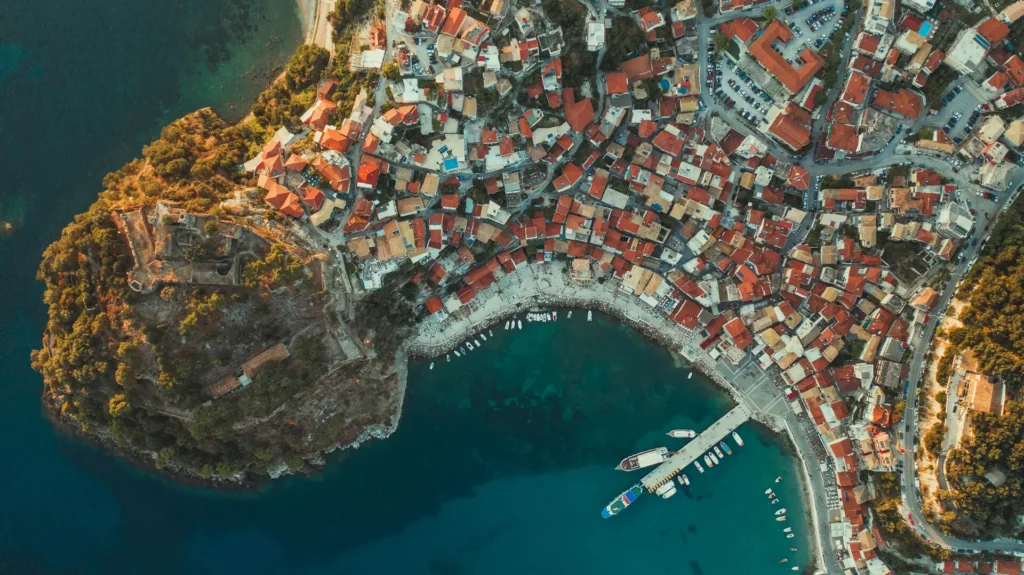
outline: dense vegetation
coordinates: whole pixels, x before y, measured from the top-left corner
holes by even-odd
[[[884,540],[900,550],[904,557],[925,556],[931,556],[936,559],[941,557],[919,537],[913,528],[907,523],[904,515],[901,511],[901,496],[899,475],[891,472],[870,474],[876,493],[876,497],[872,505],[875,517],[873,525],[879,528]],[[889,566],[895,568],[894,564]]]
[[[950,495],[956,506],[951,517],[952,527],[958,532],[976,536],[1013,535],[1016,531],[1016,517],[1024,512],[1024,403],[1009,401],[1002,416],[973,412],[969,415],[972,432],[964,437],[959,448],[952,450],[948,457],[948,477],[951,488]],[[1005,484],[996,488],[984,474],[999,470],[1006,475]]]

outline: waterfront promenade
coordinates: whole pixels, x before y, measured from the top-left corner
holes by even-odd
[[[686,467],[717,445],[733,431],[750,419],[751,415],[745,404],[739,404],[693,439],[666,461],[642,478],[641,482],[650,492],[654,492],[658,487],[670,481]]]

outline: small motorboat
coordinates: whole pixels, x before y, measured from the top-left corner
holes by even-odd
[[[492,337],[493,337],[493,331],[489,329],[488,331],[488,335]]]
[[[510,321],[507,321],[506,320],[504,329],[507,331],[509,328]]]
[[[552,315],[553,321],[557,321],[557,312],[553,312]]]
[[[705,454],[703,460],[704,458],[705,465],[706,465],[710,468],[714,466],[710,458],[707,454]]]
[[[796,548],[790,548],[791,553],[792,552],[795,552],[799,550]]]
[[[787,517],[788,516],[783,515],[776,518],[777,523],[778,522],[782,522],[786,521]]]
[[[480,337],[483,341],[487,341],[487,336],[481,332]]]
[[[481,347],[479,340],[475,339],[474,338],[473,342],[476,347]],[[486,342],[486,337],[485,340]]]
[[[588,310],[587,320],[588,322],[592,321],[592,311],[590,310]]]
[[[799,567],[798,566],[794,566],[792,569],[792,571],[799,571]]]
[[[775,483],[777,483],[781,482],[782,478],[781,476],[780,476],[776,478]]]
[[[783,508],[775,512],[776,517],[777,516],[785,514],[786,510],[787,509]]]
[[[522,321],[520,320],[518,320],[518,329],[521,330],[523,329]]]
[[[787,535],[787,538],[794,538],[795,536],[795,535],[791,533]]]
[[[468,350],[471,351],[475,348],[473,346],[469,341],[465,342],[465,345]]]
[[[693,373],[692,371],[688,373],[688,375],[687,380],[692,379]]]
[[[446,354],[446,362],[450,362],[450,354]]]
[[[713,450],[716,456],[720,459],[724,459],[724,455],[722,451],[718,446],[713,446]]]
[[[793,530],[792,529],[791,527],[788,527],[784,529],[783,532],[788,533],[789,533]]]
[[[772,489],[770,488],[765,490],[764,494],[769,495],[771,495],[772,491]]]
[[[703,468],[698,461],[694,461],[693,463],[700,473],[704,473],[704,469]]]
[[[453,350],[453,352],[456,356],[457,357],[461,357],[461,355],[458,350]]]
[[[773,504],[773,505],[778,503],[780,501],[777,499],[773,499],[771,503]]]
[[[681,477],[684,485],[688,486],[690,485],[690,481],[686,475],[682,473]]]
[[[709,453],[709,456],[716,466],[717,465],[719,464],[719,460],[717,456],[713,453]]]
[[[786,563],[788,562],[788,558],[784,558],[780,559],[779,563]]]
[[[432,362],[429,367],[429,370],[432,370],[434,367],[434,363]]]
[[[567,319],[571,319],[573,311],[571,310],[567,312]]]

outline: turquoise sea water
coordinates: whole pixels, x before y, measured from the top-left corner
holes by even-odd
[[[589,325],[582,316],[510,334],[500,331],[480,350],[461,360],[413,363],[404,419],[394,437],[332,458],[325,472],[314,478],[287,478],[261,493],[222,494],[173,485],[93,447],[55,432],[40,411],[41,378],[29,368],[28,351],[38,346],[45,319],[41,286],[33,277],[42,251],[72,217],[92,203],[103,175],[136,155],[166,121],[206,104],[227,115],[239,115],[300,40],[298,20],[291,0],[205,0],[201,2],[107,0],[38,2],[7,0],[0,9],[0,157],[5,168],[0,190],[0,219],[15,220],[19,231],[0,240],[0,406],[0,574],[413,573],[718,573],[789,572],[788,566],[807,564],[806,527],[791,520],[798,537],[786,540],[762,491],[780,474],[786,478],[778,490],[793,520],[803,516],[794,460],[783,453],[777,438],[749,424],[740,429],[748,445],[702,476],[691,470],[692,488],[667,501],[649,495],[612,521],[599,518],[602,506],[640,477],[611,469],[623,455],[672,442],[663,433],[672,427],[705,427],[730,408],[729,399],[697,375],[690,381],[669,355],[629,330],[598,317]]]

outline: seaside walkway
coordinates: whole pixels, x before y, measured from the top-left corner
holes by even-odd
[[[690,441],[674,455],[642,478],[641,482],[649,492],[653,492],[660,486],[670,481],[686,467],[710,450],[741,425],[750,419],[751,415],[748,408],[741,404],[734,408]]]

